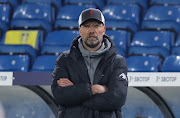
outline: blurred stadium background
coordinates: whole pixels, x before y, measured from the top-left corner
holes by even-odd
[[[56,118],[58,108],[52,97],[50,90],[51,78],[51,73],[54,67],[56,59],[61,52],[69,49],[72,40],[79,34],[78,29],[78,17],[82,10],[92,7],[100,9],[105,16],[107,29],[106,34],[110,36],[113,40],[117,48],[119,54],[126,58],[128,67],[130,74],[140,72],[140,76],[144,76],[144,72],[153,73],[158,77],[158,73],[169,73],[166,80],[160,80],[170,84],[170,86],[155,86],[151,82],[147,86],[139,87],[141,86],[130,85],[128,92],[128,96],[126,104],[123,108],[123,118],[180,118],[180,83],[176,83],[176,88],[171,82],[180,82],[178,79],[179,75],[177,75],[175,81],[173,81],[174,73],[180,73],[180,0],[0,0],[0,78],[1,76],[1,72],[14,72],[15,79],[14,86],[0,86],[0,118]],[[140,77],[139,82],[146,81]],[[131,79],[135,80],[135,75]],[[48,78],[43,80],[39,78]],[[36,79],[34,84],[34,79]]]

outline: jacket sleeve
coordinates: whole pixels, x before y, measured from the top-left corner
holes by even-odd
[[[66,78],[70,79],[66,65],[66,58],[64,54],[61,54],[56,61],[55,69],[54,70],[52,74],[53,79],[51,87],[51,90],[53,94],[55,100],[57,104],[63,106],[83,104],[81,103],[84,101],[91,96],[92,96],[90,84],[86,83],[75,85],[65,87],[61,87],[57,84],[57,80],[59,80],[61,78]]]
[[[128,81],[127,76],[127,65],[125,59],[121,57],[119,61],[118,59],[118,64],[116,64],[116,66],[113,70],[111,75],[110,76],[108,84],[106,85],[108,88],[108,92],[103,93],[94,95],[94,96],[87,100],[83,103],[84,106],[89,108],[91,109],[103,111],[113,111],[121,108],[125,103],[126,98],[127,94]]]

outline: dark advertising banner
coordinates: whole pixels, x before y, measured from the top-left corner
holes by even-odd
[[[52,72],[14,72],[13,75],[13,85],[51,85],[52,79]]]

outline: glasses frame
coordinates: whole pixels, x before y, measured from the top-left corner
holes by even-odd
[[[101,23],[95,23],[91,25],[89,24],[84,24],[80,26],[81,28],[90,29],[92,27],[95,29],[97,29],[103,26],[105,26]]]

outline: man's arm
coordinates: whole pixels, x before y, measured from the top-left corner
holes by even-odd
[[[126,60],[121,58],[121,59],[114,70],[109,79],[109,83],[106,85],[108,89],[108,91],[103,93],[97,94],[96,94],[92,97],[84,102],[83,105],[91,109],[103,111],[111,111],[116,110],[122,107],[125,103],[126,98],[127,94],[128,81],[127,80],[127,66],[125,61]]]
[[[62,87],[65,87],[75,85],[67,78],[60,78],[60,80],[57,80],[58,85]]]
[[[67,87],[59,86],[58,84],[58,80],[59,80],[70,77],[68,76],[68,71],[66,67],[66,58],[64,54],[61,54],[59,58],[57,59],[54,71],[52,75],[53,79],[53,81],[51,87],[52,92],[54,96],[54,98],[57,104],[64,106],[72,105],[76,105],[80,104],[90,97],[91,95],[92,97],[91,89],[91,85],[87,83],[80,84],[76,85],[66,86]]]
[[[95,85],[93,85],[92,84],[91,89],[93,95],[106,92],[108,91],[108,89],[105,85],[101,85],[97,84]]]

